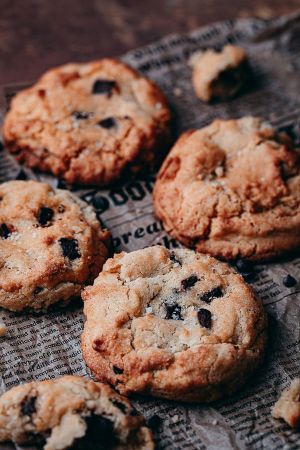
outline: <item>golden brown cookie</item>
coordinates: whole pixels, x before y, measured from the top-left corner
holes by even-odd
[[[47,184],[34,181],[10,181],[0,185],[0,306],[14,311],[35,310],[45,310],[55,303],[66,304],[72,297],[80,295],[81,290],[87,283],[92,281],[99,272],[108,256],[109,232],[102,229],[91,206],[87,204],[66,190],[54,190]]]
[[[192,80],[193,86],[197,97],[206,102],[213,100],[225,100],[234,97],[246,84],[250,77],[250,68],[245,51],[239,47],[231,45],[227,45],[219,52],[215,51],[211,49],[206,51],[201,51],[194,53],[190,59],[190,64],[193,69]]]
[[[46,171],[63,178],[69,183],[107,185],[119,179],[122,175],[153,167],[164,156],[170,133],[169,127],[170,115],[164,94],[153,83],[128,66],[116,60],[104,59],[84,64],[67,64],[46,72],[35,85],[17,94],[12,101],[9,113],[6,117],[3,131],[6,145],[19,161],[30,167]]]
[[[258,118],[245,117],[237,120],[217,120],[205,128],[184,133],[177,142],[165,160],[159,172],[154,189],[154,205],[156,214],[163,222],[165,229],[174,237],[187,246],[222,259],[248,258],[254,260],[267,260],[285,253],[300,250],[300,175],[299,152],[287,136],[276,132],[271,126]]]
[[[0,397],[0,442],[11,441],[18,444],[37,444],[45,450],[62,450],[66,449],[83,450],[154,450],[154,444],[150,430],[144,426],[144,419],[133,408],[127,400],[114,392],[109,386],[76,376],[66,376],[48,381],[37,381],[17,386],[8,391]]]
[[[128,253],[120,253],[107,261],[93,286],[87,287],[82,294],[86,319],[82,340],[83,357],[97,379],[108,382],[123,394],[139,393],[183,401],[198,402],[209,402],[232,393],[242,386],[259,364],[263,355],[266,337],[266,320],[262,305],[240,276],[227,265],[213,258],[184,249],[170,251],[160,245]]]

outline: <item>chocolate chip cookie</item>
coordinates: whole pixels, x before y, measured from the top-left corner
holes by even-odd
[[[242,48],[232,45],[227,45],[219,52],[212,49],[205,51],[195,52],[190,59],[190,64],[193,69],[192,78],[193,87],[197,96],[202,100],[206,102],[213,100],[225,100],[234,97],[246,84],[250,77],[251,72],[246,53]]]
[[[283,391],[279,399],[274,406],[272,410],[272,414],[274,418],[281,419],[285,420],[291,427],[300,428],[300,378],[295,378],[289,387]]]
[[[207,256],[185,249],[170,251],[160,245],[128,253],[117,254],[106,262],[94,285],[86,288],[82,294],[86,319],[82,340],[83,357],[97,379],[108,382],[123,394],[138,393],[191,402],[209,402],[234,392],[247,380],[262,359],[266,337],[266,319],[261,303],[239,275],[227,265]]]
[[[3,131],[6,145],[19,161],[30,167],[46,171],[63,178],[69,183],[104,185],[111,184],[123,175],[138,172],[144,168],[152,168],[164,155],[170,133],[169,128],[170,114],[165,97],[153,83],[128,66],[116,60],[104,59],[84,64],[67,64],[46,72],[34,86],[19,93],[12,101],[10,111],[6,117]]]
[[[205,128],[186,132],[179,139],[165,160],[159,172],[154,189],[154,205],[157,217],[162,220],[166,230],[185,245],[226,260],[242,257],[254,260],[267,260],[285,253],[300,250],[300,176],[299,151],[295,149],[291,140],[286,134],[278,133],[268,124],[258,118],[245,117],[237,120],[217,120]]]
[[[53,190],[48,184],[32,181],[10,181],[0,185],[0,306],[14,311],[31,310],[45,310],[55,303],[66,304],[72,297],[79,296],[82,288],[86,283],[91,282],[99,272],[108,256],[109,233],[101,228],[92,208],[69,192],[64,190]]]
[[[0,442],[11,441],[18,444],[34,444],[45,450],[61,450],[65,449],[84,450],[123,450],[155,450],[151,432],[144,424],[144,419],[134,409],[127,400],[114,392],[111,388],[106,385],[75,376],[64,376],[64,377],[48,381],[38,381],[24,384],[13,388],[0,397]]]

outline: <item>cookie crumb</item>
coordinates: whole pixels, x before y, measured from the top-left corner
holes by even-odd
[[[7,332],[7,328],[4,322],[0,321],[0,337],[5,336]]]
[[[174,87],[173,93],[176,97],[180,97],[182,94],[182,89],[178,87],[176,87],[175,89]]]

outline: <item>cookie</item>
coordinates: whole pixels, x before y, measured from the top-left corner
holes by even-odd
[[[187,246],[222,259],[248,258],[254,260],[268,260],[285,253],[300,250],[300,175],[299,154],[286,134],[277,133],[271,126],[258,118],[245,117],[237,120],[217,120],[205,128],[186,132],[179,139],[165,160],[159,172],[154,189],[154,206],[157,217],[162,220],[165,228],[171,235]]]
[[[274,406],[272,410],[272,414],[274,418],[279,419],[283,419],[288,424],[292,427],[300,428],[300,378],[295,378],[292,382],[289,388],[285,389],[282,393],[279,399]]]
[[[6,117],[3,130],[6,146],[17,157],[18,161],[27,165],[63,178],[69,183],[104,185],[112,184],[123,175],[138,172],[144,168],[150,169],[164,156],[170,133],[169,128],[170,114],[165,97],[159,89],[150,81],[131,68],[118,61],[109,58],[84,64],[69,64],[47,71],[34,86],[17,94],[12,101],[10,111]]]
[[[11,181],[0,185],[0,306],[13,311],[45,310],[58,301],[63,306],[74,296],[79,296],[83,286],[94,279],[101,269],[104,262],[108,256],[109,232],[101,228],[92,207],[88,205],[66,190],[54,190],[47,184],[34,181]]]
[[[83,357],[97,379],[108,382],[123,394],[138,393],[182,401],[197,402],[209,402],[231,394],[243,385],[258,365],[262,358],[266,339],[266,320],[261,303],[239,275],[227,265],[207,256],[185,249],[170,251],[160,245],[128,253],[120,253],[107,261],[93,286],[87,287],[82,294],[86,319],[82,340]]]
[[[225,100],[234,97],[246,84],[250,77],[250,68],[245,51],[241,48],[233,45],[227,45],[219,52],[211,49],[194,53],[190,59],[190,64],[193,70],[192,75],[192,83],[197,97],[206,102],[213,100]]]
[[[151,432],[144,424],[144,419],[134,409],[127,400],[114,392],[109,386],[76,376],[65,376],[54,380],[30,382],[13,388],[0,397],[0,441],[4,442],[9,441],[19,444],[37,444],[45,450],[61,450],[65,449],[84,450],[123,450],[155,450]]]

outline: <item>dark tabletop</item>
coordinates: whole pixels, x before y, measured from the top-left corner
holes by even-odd
[[[300,8],[300,0],[0,0],[0,84],[35,80],[46,68],[70,61],[85,61],[106,56],[117,56],[130,49],[149,43],[169,33],[186,31],[216,21],[232,18],[253,16],[267,18],[293,12]]]

